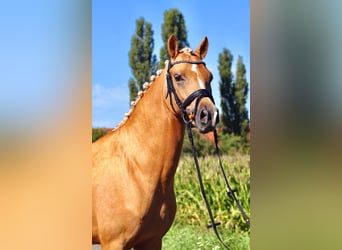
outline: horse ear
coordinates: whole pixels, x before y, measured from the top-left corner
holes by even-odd
[[[175,59],[178,53],[178,43],[175,36],[173,34],[171,35],[170,36],[168,40],[167,46],[169,55],[171,59]]]
[[[196,47],[195,53],[200,56],[201,60],[202,59],[206,56],[208,49],[208,40],[206,36],[202,39],[202,40],[197,48]]]

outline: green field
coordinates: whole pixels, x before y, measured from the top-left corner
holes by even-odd
[[[210,221],[205,205],[201,195],[193,159],[189,156],[183,156],[180,161],[175,178],[175,189],[177,201],[177,212],[175,220],[172,227],[163,239],[163,249],[171,250],[178,249],[224,249],[218,241],[212,229],[206,228]],[[231,198],[226,195],[226,189],[225,184],[220,172],[217,158],[212,156],[199,159],[204,183],[206,191],[216,222],[222,223],[218,228],[224,242],[232,249],[241,250],[250,249],[249,245],[250,239],[249,235],[250,229],[245,223],[236,205]],[[233,189],[237,189],[237,197],[249,216],[250,212],[250,160],[249,155],[244,155],[236,154],[233,156],[226,156],[222,157],[224,167],[230,183]]]

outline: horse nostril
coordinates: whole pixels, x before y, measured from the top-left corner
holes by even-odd
[[[217,119],[218,111],[214,112],[211,109],[204,106],[205,107],[200,108],[197,113],[195,117],[195,122],[196,126],[199,130],[202,133],[206,133],[210,131],[214,128],[215,128],[216,124],[215,122]]]
[[[200,112],[200,120],[201,124],[205,125],[209,123],[208,122],[212,119],[211,118],[210,114],[207,109],[203,108]]]

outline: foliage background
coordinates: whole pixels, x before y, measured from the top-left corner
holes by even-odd
[[[212,229],[205,228],[210,222],[206,207],[200,192],[198,181],[193,159],[190,155],[184,154],[181,159],[175,177],[175,190],[177,202],[177,212],[175,220],[172,227],[163,240],[164,249],[199,249],[224,249],[217,239]],[[230,248],[239,250],[250,249],[249,245],[250,241],[249,235],[250,229],[243,220],[240,212],[231,198],[227,196],[225,184],[219,169],[218,160],[215,156],[209,156],[205,157],[200,157],[199,162],[206,193],[216,222],[222,223],[218,228],[220,235],[223,240]],[[248,215],[250,215],[250,159],[249,155],[243,155],[238,153],[230,156],[226,155],[222,157],[224,169],[228,177],[229,182],[233,189],[237,190],[237,197]]]

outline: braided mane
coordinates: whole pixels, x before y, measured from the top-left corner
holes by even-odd
[[[135,107],[141,98],[142,98],[145,93],[149,88],[154,81],[156,77],[157,77],[162,73],[163,69],[159,69],[158,71],[157,69],[156,75],[152,75],[150,79],[152,81],[148,82],[145,82],[143,85],[143,90],[138,92],[138,94],[135,100],[131,102],[130,110],[126,113],[125,112],[125,116],[121,121],[113,130],[114,131],[116,130],[120,127],[125,124],[128,119],[133,111]],[[178,52],[180,53],[184,53],[191,56],[191,55],[195,54],[194,53],[192,49],[188,47],[185,47]],[[165,63],[166,66],[170,60],[166,60]]]
[[[128,119],[133,111],[135,107],[138,103],[145,93],[149,88],[157,77],[162,73],[163,69],[159,69],[158,71],[157,69],[156,75],[152,75],[150,79],[152,81],[148,82],[145,82],[143,85],[143,90],[138,92],[138,94],[134,101],[131,101],[130,109],[126,114],[125,112],[125,116],[121,121],[113,130],[114,131],[121,127],[121,126],[125,124]],[[166,65],[168,62],[168,60],[166,60],[165,63]]]

